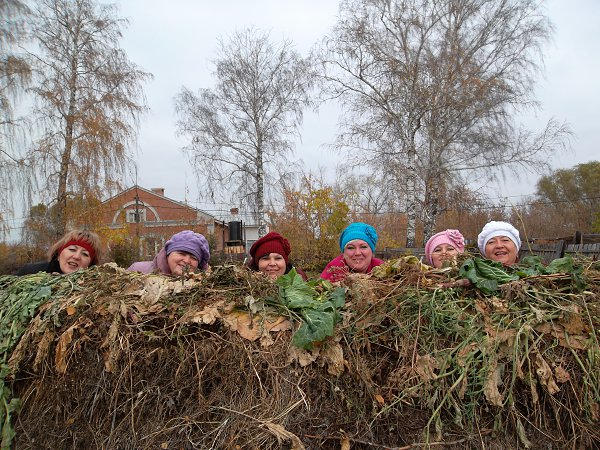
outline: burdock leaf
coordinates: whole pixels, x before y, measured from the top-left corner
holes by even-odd
[[[345,297],[346,291],[343,287],[339,287],[332,291],[328,294],[328,298],[333,304],[336,308],[343,308],[345,305]]]
[[[303,318],[304,320],[302,325],[293,336],[292,344],[305,349],[312,349],[314,343],[322,340],[331,335],[332,337],[335,323],[335,311],[326,311],[315,309],[309,309],[307,310],[303,310]]]
[[[287,274],[279,277],[276,281],[276,283],[279,287],[281,300],[284,305],[291,309],[299,309],[313,306],[319,303],[313,299],[316,295],[316,291],[304,281],[300,275],[298,275],[294,268]]]

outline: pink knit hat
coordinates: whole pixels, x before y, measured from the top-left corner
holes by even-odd
[[[433,264],[431,257],[436,247],[444,243],[450,245],[460,253],[464,252],[464,237],[457,229],[448,229],[432,236],[427,242],[425,246],[425,252],[426,258],[429,264]]]

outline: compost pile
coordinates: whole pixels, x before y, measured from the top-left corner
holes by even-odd
[[[600,354],[597,331],[600,323],[600,273],[598,263],[568,260],[546,267],[535,263],[510,271],[468,256],[455,267],[432,269],[409,256],[380,265],[372,276],[350,275],[339,287],[326,281],[305,282],[293,272],[273,282],[240,266],[218,266],[210,273],[176,278],[127,272],[110,264],[65,276],[42,274],[22,277],[0,276],[0,335],[2,447],[25,449],[60,448],[165,449],[227,448],[254,449],[372,448],[405,449],[441,444],[444,448],[597,448],[600,444]]]

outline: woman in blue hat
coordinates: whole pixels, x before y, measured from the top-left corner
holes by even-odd
[[[351,223],[351,224],[340,234],[339,243],[342,254],[329,262],[321,274],[321,278],[329,280],[333,282],[342,280],[350,273],[360,273],[369,274],[374,267],[381,265],[384,261],[374,257],[375,248],[378,238],[375,228],[365,223],[360,222]]]

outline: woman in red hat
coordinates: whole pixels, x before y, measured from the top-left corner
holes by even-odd
[[[99,261],[101,247],[100,240],[97,234],[93,232],[85,230],[74,230],[68,232],[50,248],[48,255],[49,259],[48,261],[27,264],[18,270],[17,275],[24,275],[42,272],[61,274],[67,274],[96,265]]]
[[[263,273],[273,280],[280,276],[288,273],[294,266],[287,260],[291,251],[291,247],[288,240],[280,234],[276,232],[270,232],[255,242],[250,249],[250,254],[251,258],[247,265],[253,270],[258,271]],[[297,273],[305,280],[308,279],[302,270],[296,268]]]

